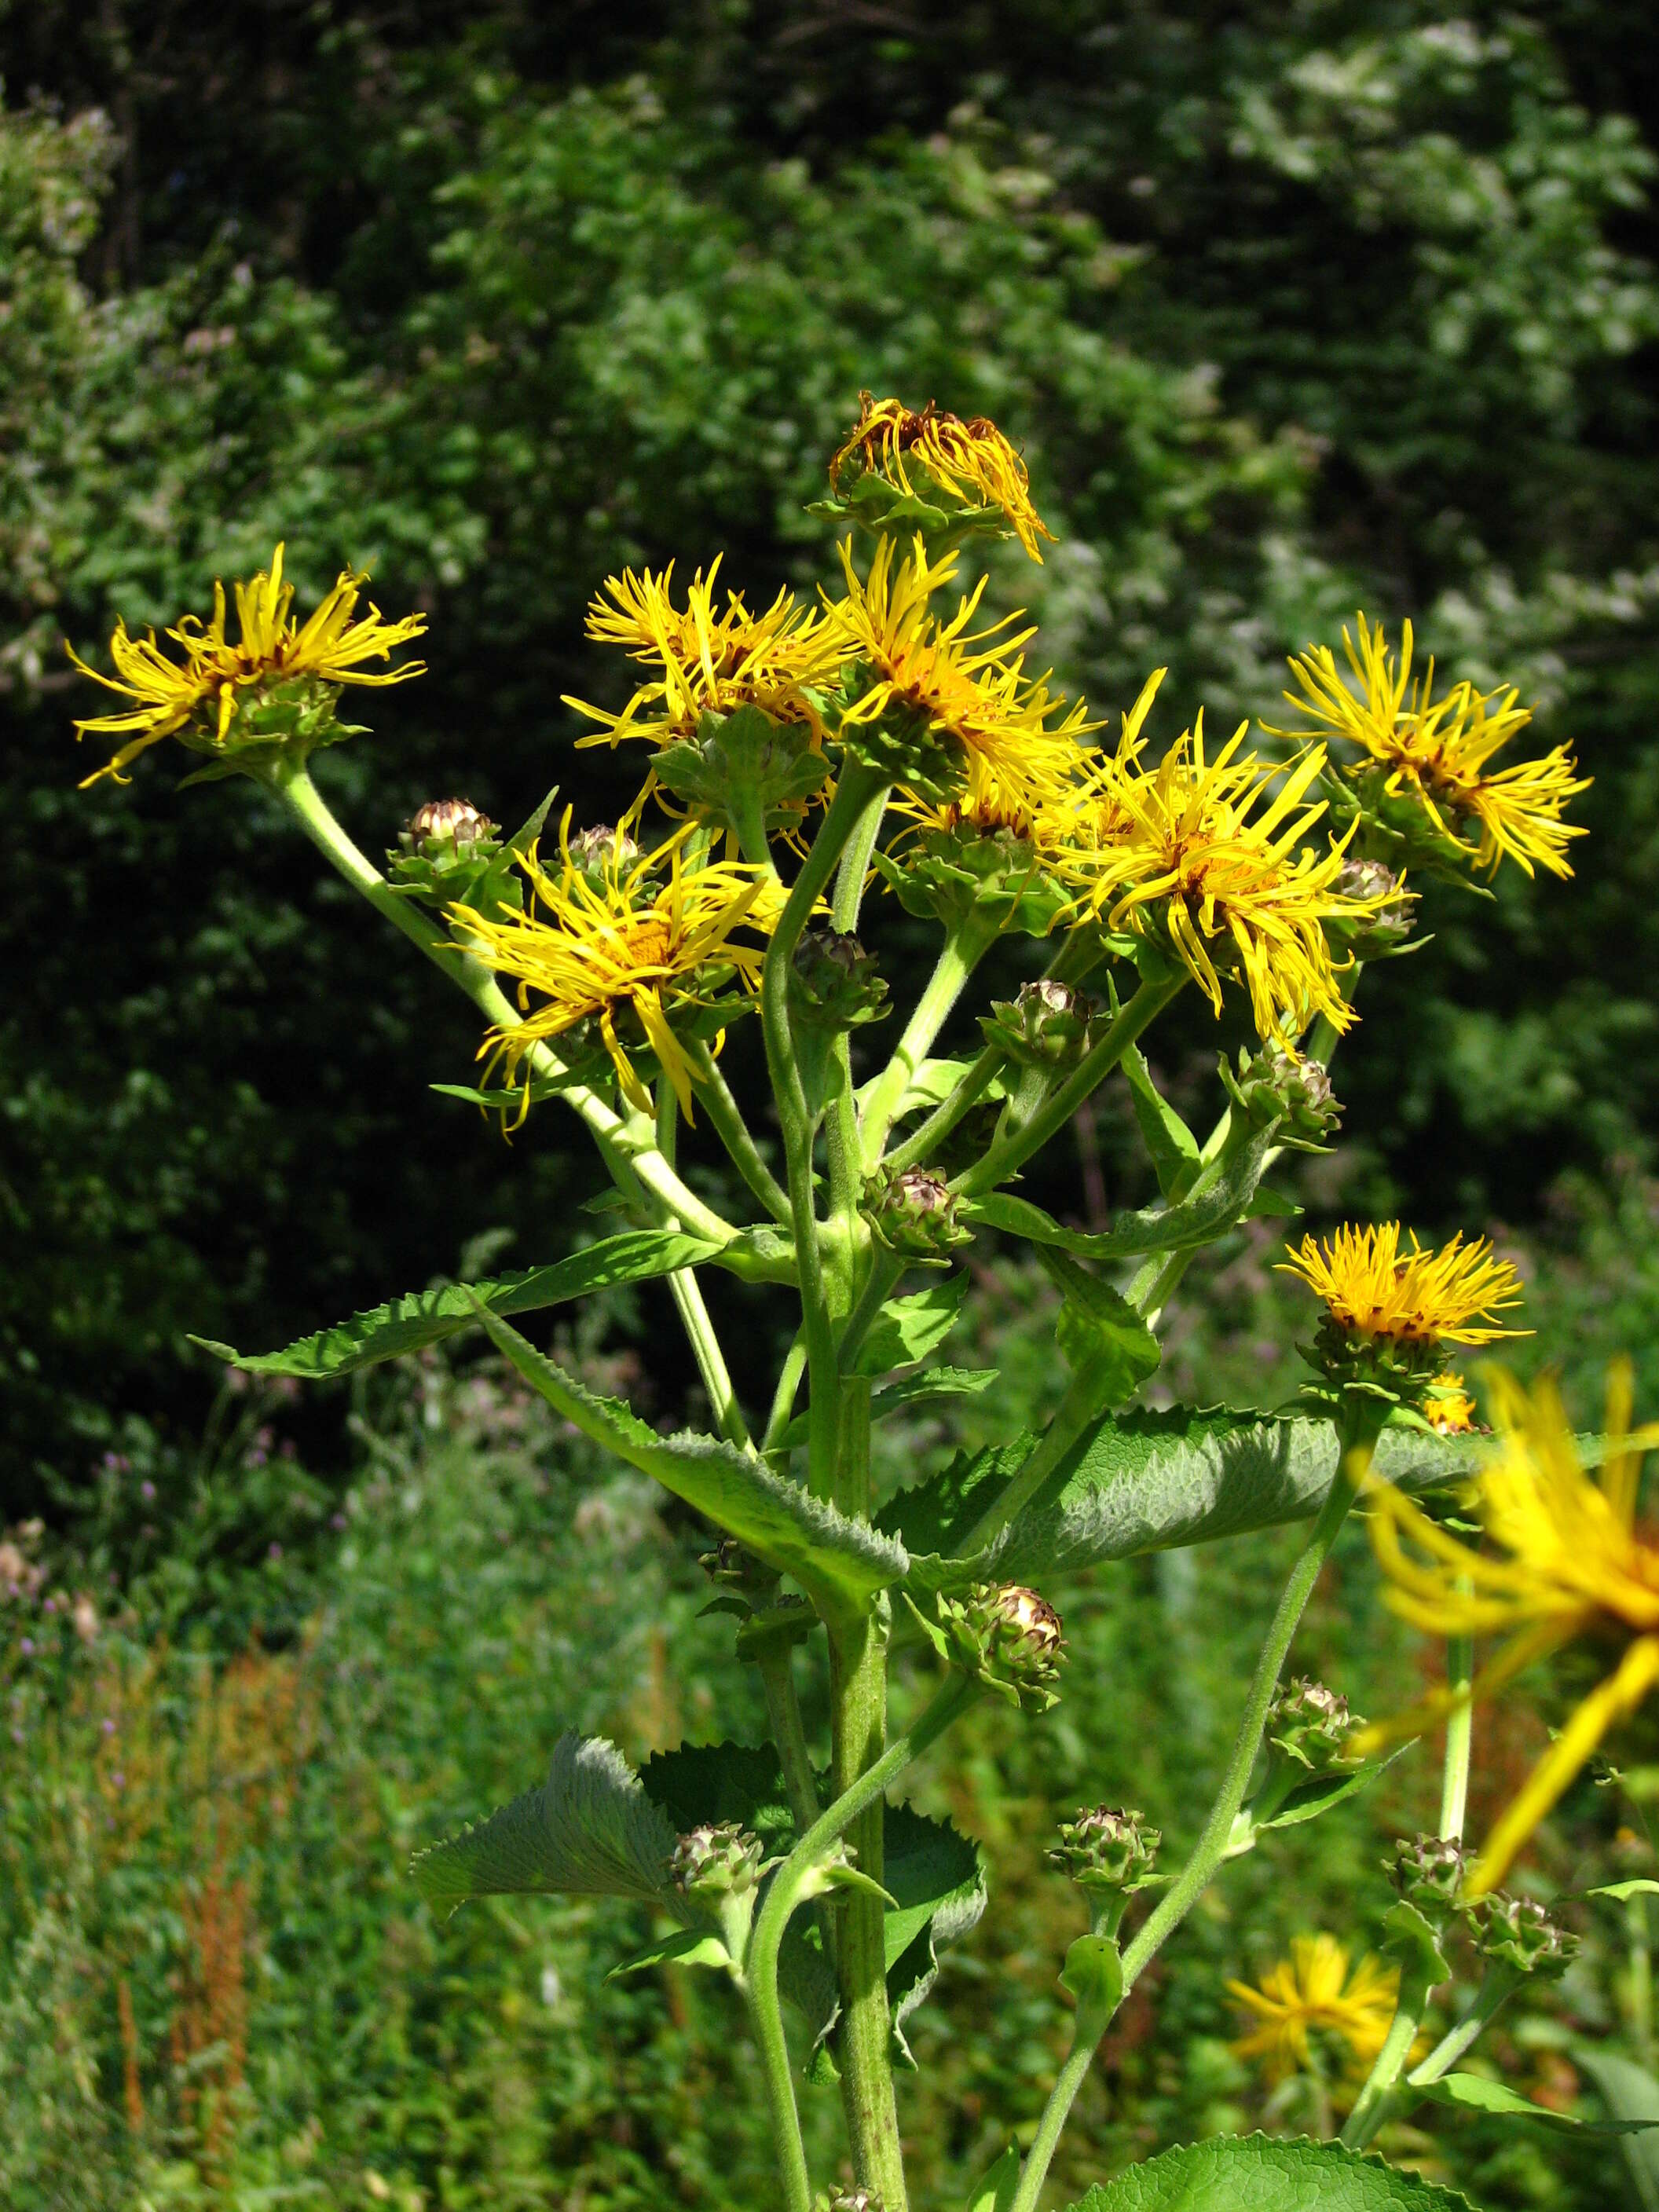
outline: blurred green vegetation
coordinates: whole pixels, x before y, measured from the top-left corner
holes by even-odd
[[[1439,901],[1430,951],[1366,979],[1364,1049],[1352,1054],[1349,1201],[1441,1222],[1550,1224],[1563,1204],[1619,1217],[1650,1152],[1659,1058],[1651,1002],[1659,792],[1653,143],[1659,125],[1643,9],[1579,0],[1453,15],[1416,0],[1297,0],[1293,6],[915,4],[867,15],[801,1],[664,9],[327,0],[301,9],[34,3],[0,16],[0,675],[9,719],[0,1206],[15,1263],[0,1282],[9,1510],[64,1511],[128,1418],[193,1435],[216,1387],[181,1333],[263,1345],[419,1282],[497,1228],[525,1265],[568,1240],[572,1155],[551,1118],[510,1152],[424,1085],[465,1073],[471,1028],[241,787],[175,794],[166,759],[82,798],[62,637],[97,653],[116,618],[165,623],[284,539],[303,591],[366,562],[384,605],[430,610],[430,678],[374,700],[375,734],[322,764],[331,792],[371,851],[422,798],[455,788],[517,820],[557,781],[590,817],[617,806],[638,763],[574,750],[562,692],[618,690],[580,638],[586,595],[623,562],[726,558],[733,583],[811,582],[829,550],[801,511],[864,384],[994,415],[1023,445],[1059,544],[1041,571],[1004,561],[996,589],[1034,610],[1060,677],[1115,711],[1166,660],[1173,715],[1272,714],[1285,653],[1364,605],[1482,682],[1508,677],[1540,702],[1539,742],[1571,738],[1595,779],[1572,885],[1500,880],[1494,905]],[[1164,1051],[1177,1085],[1206,1066],[1218,1033],[1197,1012]],[[319,1465],[340,1468],[343,1441],[325,1410],[306,1437]],[[1078,1178],[1064,1165],[1041,1197],[1075,1212]],[[1103,1147],[1115,1199],[1128,1156]]]

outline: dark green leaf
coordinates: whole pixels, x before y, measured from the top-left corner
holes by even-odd
[[[335,1376],[424,1347],[479,1323],[475,1301],[481,1300],[496,1315],[512,1315],[544,1308],[617,1285],[655,1278],[706,1260],[718,1249],[712,1242],[676,1231],[630,1231],[604,1240],[555,1265],[471,1285],[449,1284],[396,1300],[301,1340],[271,1354],[245,1356],[222,1344],[191,1340],[244,1371],[286,1375],[314,1380]]]
[[[1056,1344],[1074,1373],[1087,1374],[1093,1386],[1092,1404],[1098,1408],[1120,1405],[1159,1366],[1162,1348],[1146,1320],[1115,1286],[1091,1275],[1061,1252],[1043,1249],[1038,1256],[1062,1293],[1062,1306],[1056,1327]]]
[[[1258,2134],[1245,2138],[1223,2136],[1167,2152],[1091,2190],[1069,2212],[1472,2212],[1465,2198],[1417,2176],[1391,2168],[1372,2154],[1351,2153],[1338,2144],[1274,2139]]]
[[[686,1746],[653,1756],[641,1770],[640,1781],[648,1799],[661,1809],[678,1835],[701,1825],[734,1821],[760,1838],[769,1857],[793,1847],[794,1829],[777,1752],[769,1745],[749,1747],[725,1741],[710,1746]]]
[[[555,1746],[547,1781],[452,1838],[415,1854],[410,1872],[428,1904],[449,1914],[467,1899],[482,1895],[547,1892],[617,1896],[647,1900],[673,1909],[675,1899],[665,1868],[677,1833],[613,1744],[567,1732]]]
[[[647,1426],[622,1401],[599,1398],[531,1345],[506,1322],[481,1305],[477,1309],[493,1342],[533,1388],[580,1431],[656,1480],[781,1571],[792,1574],[815,1601],[832,1608],[863,1607],[876,1591],[901,1578],[908,1563],[901,1546],[867,1525],[848,1518],[726,1442],[687,1431],[666,1438]]]

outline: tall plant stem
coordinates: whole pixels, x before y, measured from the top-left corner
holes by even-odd
[[[1258,1753],[1269,1706],[1306,1604],[1362,1484],[1387,1410],[1381,1400],[1355,1394],[1347,1397],[1339,1432],[1339,1459],[1332,1488],[1285,1586],[1264,1642],[1222,1784],[1198,1841],[1179,1875],[1122,1955],[1124,1996],[1206,1887],[1224,1859]],[[1074,2043],[1042,2119],[1008,2212],[1034,2212],[1059,2136],[1111,2015],[1103,2021],[1080,2011],[1074,2031]]]
[[[754,1197],[774,1220],[787,1229],[792,1224],[789,1198],[764,1161],[714,1056],[706,1042],[699,1038],[688,1041],[687,1051],[696,1076],[699,1098],[724,1148]]]
[[[1525,1978],[1521,1971],[1504,1961],[1492,1963],[1467,2014],[1432,2051],[1406,2078],[1408,2087],[1422,2087],[1440,2080],[1473,2045],[1502,2005]]]
[[[948,932],[933,973],[892,1054],[866,1097],[860,1119],[860,1139],[865,1166],[872,1170],[882,1158],[893,1120],[908,1085],[928,1053],[968,981],[998,934],[997,923],[970,907],[964,916]]]
[[[1473,1702],[1469,1694],[1474,1679],[1474,1638],[1460,1635],[1449,1638],[1447,1661],[1448,1692],[1460,1701],[1452,1705],[1447,1718],[1439,1827],[1440,1838],[1452,1841],[1462,1840],[1465,1822],[1472,1752]],[[1459,1577],[1459,1595],[1468,1594],[1468,1578]]]
[[[769,945],[762,981],[762,1019],[769,1068],[784,1139],[791,1213],[796,1246],[809,1376],[809,1486],[816,1496],[828,1497],[832,1483],[837,1402],[836,1344],[820,1247],[813,1187],[812,1159],[816,1121],[806,1102],[787,1011],[788,979],[794,954],[814,905],[828,884],[843,848],[869,805],[885,787],[872,770],[847,769],[789,895]]]
[[[757,2011],[776,2024],[776,2037],[781,2038],[777,1975],[780,1948],[789,1921],[830,1848],[843,1835],[851,1835],[860,1815],[872,1809],[878,1814],[889,1786],[973,1703],[977,1686],[952,1675],[908,1730],[895,1740],[817,1819],[771,1879],[750,1942],[745,1972]],[[840,2046],[855,2161],[862,2185],[881,2191],[884,2212],[907,2212],[908,2202],[894,2113],[890,2129],[880,2124],[879,2115],[857,2102],[858,2122],[853,2120],[855,2100],[847,2075],[850,2052],[845,2024]],[[852,1892],[841,1907],[840,1949],[845,1958],[852,1909],[866,1900]],[[890,2106],[891,2075],[884,2039],[880,2069]],[[881,2167],[884,2179],[862,2171],[866,2160]]]
[[[817,1819],[822,1809],[795,1688],[792,1650],[781,1644],[768,1650],[758,1662],[773,1738],[777,1748],[792,1814],[798,1832],[804,1834]]]
[[[1072,1073],[1024,1124],[991,1147],[981,1161],[957,1181],[952,1187],[972,1197],[1007,1180],[1069,1120],[1079,1104],[1091,1095],[1180,988],[1179,981],[1144,981]]]
[[[696,1360],[720,1431],[726,1441],[744,1450],[754,1450],[726,1358],[693,1268],[672,1270],[668,1279],[670,1290]],[[678,1103],[673,1089],[665,1076],[657,1084],[656,1147],[672,1168],[677,1160]]]

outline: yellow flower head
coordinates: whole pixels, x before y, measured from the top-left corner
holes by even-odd
[[[1232,1979],[1226,1987],[1256,2024],[1231,2046],[1239,2056],[1261,2060],[1268,2082],[1276,2083],[1311,2064],[1310,2034],[1322,2030],[1346,2045],[1351,2071],[1360,2075],[1369,2069],[1382,2046],[1395,2013],[1399,1987],[1399,1970],[1366,1956],[1349,1976],[1349,1951],[1326,1933],[1293,1938],[1291,1957],[1269,1967],[1256,1987]]]
[[[1344,626],[1344,647],[1353,684],[1346,682],[1328,647],[1312,647],[1289,662],[1303,696],[1287,692],[1285,697],[1324,731],[1352,742],[1386,770],[1385,792],[1407,793],[1424,809],[1437,830],[1454,841],[1490,874],[1507,855],[1530,875],[1536,865],[1563,878],[1572,874],[1565,856],[1568,840],[1584,832],[1561,819],[1568,799],[1589,787],[1566,747],[1489,774],[1487,763],[1532,718],[1514,689],[1481,695],[1465,681],[1434,701],[1432,660],[1422,678],[1412,679],[1413,630],[1406,623],[1398,661],[1388,650],[1382,625],[1370,626],[1362,612],[1357,618],[1358,641]]]
[[[688,588],[684,609],[675,606],[672,594],[673,568],[611,576],[590,605],[586,629],[594,641],[622,646],[632,660],[651,665],[654,672],[617,714],[567,696],[565,702],[601,726],[578,742],[584,747],[639,738],[659,747],[695,736],[701,715],[757,706],[780,723],[804,726],[816,745],[824,735],[813,688],[835,682],[846,650],[833,615],[801,607],[785,590],[762,613],[751,615],[741,593],[727,591],[724,610],[715,608],[718,556],[707,572],[698,569]]]
[[[1461,1231],[1439,1250],[1422,1249],[1413,1234],[1409,1250],[1401,1253],[1398,1223],[1362,1227],[1343,1226],[1331,1240],[1320,1243],[1310,1234],[1279,1268],[1301,1276],[1323,1301],[1331,1321],[1347,1338],[1412,1352],[1446,1342],[1474,1346],[1525,1333],[1500,1326],[1495,1316],[1521,1302],[1522,1285],[1511,1264],[1494,1259],[1487,1239],[1464,1244]]]
[[[1443,1436],[1462,1436],[1474,1432],[1475,1402],[1466,1389],[1463,1376],[1449,1371],[1436,1376],[1430,1382],[1422,1411],[1431,1428]]]
[[[831,487],[838,489],[842,475],[855,462],[908,496],[916,495],[909,470],[921,471],[926,492],[941,493],[961,507],[1000,508],[1030,558],[1041,563],[1038,536],[1054,541],[1031,504],[1027,470],[1017,452],[992,421],[981,416],[964,421],[929,402],[918,414],[892,398],[878,402],[868,391],[861,392],[860,420],[830,465]]]
[[[885,719],[912,720],[949,755],[963,776],[974,772],[997,804],[1031,813],[1069,792],[1082,763],[1079,740],[1095,727],[1082,700],[1070,704],[1048,690],[1048,677],[1027,678],[1020,650],[1036,634],[1034,627],[1006,635],[1012,617],[977,632],[970,629],[985,586],[983,578],[944,624],[930,613],[931,595],[955,578],[957,557],[951,552],[931,565],[920,535],[910,554],[895,568],[895,541],[885,538],[875,552],[867,580],[858,577],[848,542],[841,546],[848,597],[830,610],[843,629],[848,659],[860,658],[868,669],[868,685],[842,714],[844,730],[878,725]]]
[[[1486,1541],[1477,1547],[1439,1526],[1413,1501],[1381,1483],[1370,1489],[1371,1535],[1391,1604],[1404,1618],[1438,1636],[1507,1634],[1508,1639],[1469,1692],[1480,1702],[1539,1657],[1580,1638],[1593,1638],[1615,1655],[1611,1672],[1579,1705],[1516,1799],[1499,1819],[1466,1884],[1466,1896],[1480,1897],[1501,1882],[1519,1850],[1612,1727],[1637,1707],[1659,1678],[1659,1546],[1635,1522],[1642,1456],[1659,1438],[1655,1428],[1631,1433],[1631,1369],[1621,1361],[1608,1374],[1606,1457],[1598,1480],[1585,1472],[1555,1386],[1545,1380],[1530,1392],[1500,1370],[1491,1379],[1498,1443],[1471,1487],[1469,1507],[1482,1522]],[[1455,1700],[1446,1693],[1360,1734],[1351,1746],[1356,1757],[1431,1725]]]
[[[671,1023],[672,1014],[704,1008],[736,987],[751,991],[758,987],[765,946],[736,937],[744,928],[763,939],[775,926],[781,902],[769,874],[741,863],[684,866],[689,825],[654,852],[638,858],[631,839],[614,838],[598,868],[585,871],[571,855],[568,809],[560,828],[560,864],[556,873],[544,868],[534,847],[520,863],[534,895],[530,912],[488,916],[459,904],[448,915],[465,943],[500,973],[516,978],[523,1022],[490,1032],[479,1053],[492,1068],[501,1065],[510,1083],[533,1048],[593,1019],[624,1097],[643,1112],[653,1104],[629,1057],[631,1041],[617,1028],[619,1018],[630,1012],[689,1119],[692,1118],[693,1067]]]
[[[425,633],[425,617],[416,614],[388,623],[372,605],[361,619],[354,614],[367,574],[346,570],[303,625],[291,616],[294,586],[283,579],[283,545],[277,544],[270,570],[234,587],[240,640],[228,639],[225,589],[216,580],[213,617],[206,626],[188,616],[165,634],[182,651],[182,659],[169,655],[151,631],[143,640],[131,638],[121,620],[110,643],[118,678],[107,678],[88,666],[69,647],[69,657],[82,674],[136,702],[131,711],[76,722],[76,733],[132,734],[107,763],[82,781],[82,789],[107,775],[125,781],[122,772],[141,752],[170,735],[179,735],[195,750],[216,753],[234,750],[236,717],[250,693],[286,680],[308,677],[325,684],[391,685],[425,672],[418,660],[383,674],[365,673],[364,661],[388,659],[395,648]]]
[[[1277,769],[1240,750],[1247,726],[1242,726],[1213,761],[1206,759],[1201,714],[1153,771],[1141,769],[1137,716],[1116,756],[1101,762],[1073,805],[1090,831],[1089,849],[1077,869],[1079,911],[1104,915],[1111,928],[1139,931],[1161,925],[1175,953],[1220,1014],[1223,971],[1237,968],[1247,983],[1259,1031],[1265,1039],[1302,1027],[1320,1011],[1340,1030],[1354,1018],[1341,997],[1324,921],[1370,914],[1379,902],[1339,890],[1343,845],[1306,850],[1307,835],[1325,811],[1323,804],[1303,805],[1323,764],[1323,748],[1315,748],[1294,763],[1277,793],[1269,796]],[[1135,713],[1149,703],[1150,685]]]

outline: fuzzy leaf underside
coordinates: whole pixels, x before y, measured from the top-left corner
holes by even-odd
[[[719,1248],[710,1241],[677,1231],[651,1230],[626,1232],[604,1240],[557,1264],[471,1285],[448,1284],[405,1296],[297,1340],[281,1351],[262,1355],[242,1355],[229,1346],[194,1337],[191,1340],[243,1371],[324,1380],[423,1348],[478,1324],[474,1299],[480,1299],[496,1315],[512,1315],[549,1307],[601,1289],[663,1275],[707,1261]]]
[[[606,1741],[567,1732],[555,1746],[547,1780],[452,1838],[416,1854],[410,1868],[418,1890],[432,1908],[451,1913],[470,1899],[487,1894],[542,1893],[615,1896],[674,1905],[665,1866],[677,1838],[675,1831],[616,1747]]]
[[[1170,2150],[1089,2191],[1069,2212],[1472,2212],[1463,2196],[1384,2164],[1378,2157],[1304,2139],[1284,2141],[1258,2134],[1247,2137],[1219,2137]]]
[[[832,1607],[865,1607],[876,1592],[902,1577],[908,1560],[902,1545],[866,1524],[853,1521],[724,1441],[688,1431],[665,1438],[618,1401],[599,1398],[479,1303],[477,1316],[496,1346],[532,1387],[585,1435],[641,1469],[777,1569],[792,1575],[811,1596]]]
[[[1030,1455],[1035,1437],[957,1455],[940,1474],[888,1501],[876,1524],[902,1540],[913,1558],[913,1577],[929,1586],[995,1573],[1011,1579],[1033,1579],[1150,1552],[1211,1541],[1315,1515],[1328,1490],[1338,1464],[1334,1431],[1328,1422],[1298,1415],[1273,1419],[1221,1408],[1175,1407],[1109,1414],[1084,1435],[1016,1520],[984,1550],[969,1550],[972,1531]],[[1415,1431],[1389,1429],[1376,1447],[1376,1470],[1405,1490],[1419,1491],[1466,1475],[1479,1463],[1483,1439],[1443,1439]],[[940,1562],[957,1562],[959,1573],[945,1574]]]

